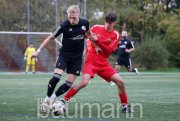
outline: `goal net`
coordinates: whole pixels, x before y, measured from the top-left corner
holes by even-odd
[[[46,32],[0,32],[0,72],[5,71],[16,71],[21,72],[25,71],[26,62],[24,59],[24,55],[25,51],[28,46],[29,43],[32,43],[35,47],[37,50],[40,45],[45,39],[47,37],[52,33]],[[60,46],[59,45],[61,44],[59,40],[61,40],[61,38],[57,38],[56,40],[48,43],[48,44],[38,56],[38,60],[39,60],[36,64],[36,71],[40,71],[45,72],[53,71],[55,65],[54,65],[56,60],[57,50]]]

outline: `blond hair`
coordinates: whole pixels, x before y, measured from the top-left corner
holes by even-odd
[[[80,13],[80,9],[78,5],[72,5],[68,7],[67,12],[67,13],[72,12]]]

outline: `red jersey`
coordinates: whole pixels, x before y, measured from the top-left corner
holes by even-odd
[[[86,47],[87,45],[86,52],[88,52],[91,48],[91,44],[92,44],[90,40],[86,40]]]
[[[111,53],[117,49],[119,41],[120,41],[120,37],[119,33],[115,30],[111,31],[112,32],[107,31],[103,25],[96,25],[92,27],[91,30],[98,38],[98,39],[95,43],[103,50],[103,54],[102,52],[98,52],[98,56],[95,50],[94,44],[90,44],[90,47],[87,47],[91,49],[88,49],[88,53],[86,59],[85,64],[88,63],[89,63],[98,68],[99,67],[105,67],[110,64],[109,63],[107,59],[110,55]]]

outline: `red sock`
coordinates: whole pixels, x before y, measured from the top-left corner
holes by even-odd
[[[64,95],[64,100],[67,101],[71,99],[77,92],[77,91],[72,88],[66,93],[65,97]]]
[[[122,105],[127,105],[128,103],[128,101],[127,96],[125,91],[124,93],[120,94],[119,92],[119,95],[120,101]]]

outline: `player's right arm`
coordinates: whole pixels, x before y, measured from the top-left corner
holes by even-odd
[[[116,50],[117,48],[117,46],[119,42],[120,38],[119,39],[119,35],[117,32],[117,36],[113,38],[114,39],[110,41],[112,42],[108,45],[103,44],[98,38],[96,35],[90,37],[92,38],[90,40],[95,42],[96,44],[97,45],[101,48],[103,52],[109,55],[110,54]]]
[[[130,53],[136,50],[135,49],[133,42],[129,41],[127,45],[129,49],[126,48],[125,52]]]
[[[52,34],[48,36],[43,42],[40,46],[35,53],[32,54],[32,57],[37,57],[39,53],[40,53],[43,48],[45,48],[45,47],[49,42],[50,41],[55,39],[55,36]]]
[[[63,32],[64,24],[63,22],[63,24],[58,26],[51,35],[48,36],[43,42],[37,50],[36,52],[32,54],[32,57],[37,57],[39,53],[40,53],[43,48],[45,48],[45,47],[49,42],[49,41],[53,40]]]
[[[103,53],[102,49],[93,41],[91,41],[95,48],[96,53],[98,56],[98,52],[102,52]],[[94,34],[91,29],[92,29],[92,28],[86,33],[86,36],[88,39],[93,37],[91,36],[94,36]]]

